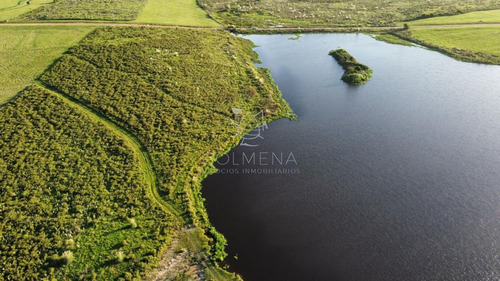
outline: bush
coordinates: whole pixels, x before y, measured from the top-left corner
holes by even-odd
[[[63,252],[63,254],[61,256],[62,263],[67,265],[73,262],[74,261],[74,257],[73,252],[68,250],[68,251]]]

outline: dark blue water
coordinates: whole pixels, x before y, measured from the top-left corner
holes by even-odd
[[[435,52],[420,48],[385,44],[365,35],[345,34],[303,35],[299,40],[288,40],[288,35],[246,36],[260,46],[256,49],[300,121],[279,120],[270,124],[254,147],[237,147],[230,153],[231,163],[217,166],[224,172],[205,179],[203,192],[211,221],[228,239],[230,256],[238,255],[238,259],[228,258],[231,269],[241,274],[245,280],[343,280],[500,280],[500,67],[459,62]],[[373,78],[367,84],[357,87],[348,86],[340,80],[342,70],[327,52],[338,47],[344,48],[359,60],[374,69]],[[243,154],[256,156],[256,163],[242,162]],[[275,161],[283,154],[285,159],[292,154],[295,161]]]

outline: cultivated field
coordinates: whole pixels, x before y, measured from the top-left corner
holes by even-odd
[[[207,13],[198,6],[196,0],[149,0],[142,11],[134,22],[141,23],[187,26],[200,26],[215,27],[219,26],[215,21],[208,17]]]
[[[0,88],[0,104],[4,102],[17,93],[29,84],[39,75],[57,58],[70,47],[79,41],[94,28],[92,27],[18,27],[0,26],[0,80],[2,84]]]
[[[438,46],[449,50],[451,55],[455,54],[456,58],[466,61],[474,61],[486,63],[500,64],[500,27],[460,27],[458,28],[418,28],[410,29],[411,36],[429,45]]]
[[[500,10],[492,10],[490,11],[484,11],[472,12],[460,15],[439,17],[425,19],[413,21],[408,22],[409,25],[429,25],[452,24],[468,24],[491,23],[500,23]]]

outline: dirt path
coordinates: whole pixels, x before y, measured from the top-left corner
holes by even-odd
[[[169,204],[163,200],[158,191],[156,174],[154,168],[150,155],[145,146],[131,133],[126,129],[116,123],[103,114],[84,104],[80,101],[61,92],[49,88],[42,84],[39,84],[43,87],[64,99],[71,104],[75,105],[82,111],[92,118],[103,124],[118,135],[122,137],[131,147],[136,152],[140,164],[140,168],[145,178],[145,182],[149,185],[148,193],[151,199],[161,207],[163,211],[171,214],[180,220],[182,220],[182,218],[176,209],[175,209]]]

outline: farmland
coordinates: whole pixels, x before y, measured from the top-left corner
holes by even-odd
[[[0,26],[0,81],[2,81],[2,86],[0,89],[0,104],[6,101],[20,91],[34,80],[39,75],[57,58],[70,47],[75,44],[91,31],[95,27],[16,27]]]
[[[408,30],[396,33],[399,36],[405,39],[434,49],[459,60],[473,62],[492,64],[500,64],[500,27],[488,27],[468,27],[438,28],[411,28]]]
[[[402,21],[445,15],[452,15],[479,10],[499,9],[500,5],[499,1],[482,0],[450,1],[452,0],[428,1],[423,0],[411,1],[406,0],[396,1],[381,0],[375,1],[351,0],[342,2],[331,0],[307,2],[301,1],[267,0],[259,1],[219,0],[200,0],[200,5],[209,11],[212,15],[225,24],[240,26],[269,26],[281,23],[290,26],[328,25],[341,26],[390,26]]]
[[[215,27],[219,26],[216,22],[208,17],[207,13],[198,6],[196,0],[149,0],[142,11],[134,22],[141,23],[161,24],[185,26],[202,26]]]
[[[46,4],[52,3],[52,0],[32,0],[28,6],[25,1],[13,0],[4,0],[0,2],[0,22],[7,21],[11,19],[15,18],[25,13],[38,8]]]
[[[409,25],[429,25],[452,24],[468,24],[491,23],[500,23],[500,10],[493,10],[489,11],[481,11],[473,12],[452,16],[436,17],[418,20],[408,22]]]

